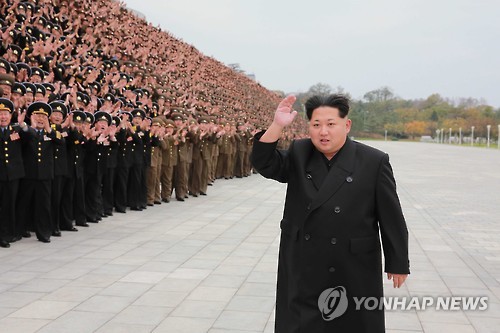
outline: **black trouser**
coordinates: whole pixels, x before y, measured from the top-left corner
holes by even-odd
[[[86,215],[87,219],[94,220],[101,216],[100,212],[102,199],[101,194],[101,185],[103,176],[101,172],[97,172],[96,174],[92,174],[86,175],[85,184],[85,203]]]
[[[112,213],[113,208],[114,204],[114,198],[115,168],[107,168],[105,176],[104,175],[102,183],[103,211],[107,214]]]
[[[15,179],[17,180],[0,181],[0,239],[7,241],[11,241],[12,238],[19,235],[16,231],[16,202],[19,186],[19,179]]]
[[[129,167],[117,167],[116,170],[116,178],[114,186],[114,190],[115,208],[120,211],[125,211],[127,204],[127,188],[129,173]]]
[[[63,188],[66,182],[67,177],[60,175],[55,176],[52,182],[51,208],[52,228],[53,231],[60,231],[61,211],[61,205],[63,190]]]
[[[18,233],[21,234],[27,231],[27,227],[31,221],[32,225],[38,239],[49,239],[52,233],[51,210],[51,194],[52,180],[49,179],[45,180],[23,179],[20,186],[18,206],[18,214],[19,220],[18,229]]]
[[[147,177],[146,166],[143,166],[141,169],[140,195],[139,200],[139,206],[145,208],[147,205],[147,194],[148,190],[147,181]]]
[[[143,166],[142,164],[135,164],[131,166],[130,171],[128,185],[128,206],[132,208],[139,208],[141,205],[141,186]]]
[[[63,188],[63,195],[61,205],[60,228],[63,230],[70,230],[73,226],[72,220],[75,220],[77,225],[81,225],[86,223],[84,188],[83,177],[78,178],[66,178],[65,186]]]
[[[77,225],[81,225],[86,223],[86,212],[85,199],[84,178],[82,177],[75,179],[74,184],[73,211],[74,215],[74,219]]]

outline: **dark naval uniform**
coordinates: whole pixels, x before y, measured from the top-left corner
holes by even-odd
[[[9,125],[0,129],[0,227],[0,245],[3,247],[9,247],[9,242],[21,239],[16,232],[16,200],[18,192],[20,179],[25,175],[22,157],[22,148],[21,139],[19,133],[20,129],[19,126],[13,126]],[[0,99],[0,111],[8,111],[12,113],[13,105],[10,100]]]

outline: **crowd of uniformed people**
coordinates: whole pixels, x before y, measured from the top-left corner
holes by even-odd
[[[111,215],[132,210],[142,210],[150,206],[207,194],[208,187],[218,178],[246,177],[252,173],[249,158],[253,135],[268,121],[281,97],[203,53],[138,17],[113,0],[40,0],[32,1],[6,0],[0,5],[0,247],[8,247],[12,243],[34,234],[41,242],[49,242],[52,236],[60,236],[62,230],[74,231]],[[304,130],[304,122],[299,121],[283,135],[283,144]]]

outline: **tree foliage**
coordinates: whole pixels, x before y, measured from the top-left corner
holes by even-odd
[[[485,137],[487,132],[487,125],[491,125],[491,136],[498,137],[498,126],[500,122],[500,110],[488,105],[482,100],[471,98],[447,99],[436,93],[431,95],[424,99],[405,100],[399,97],[388,87],[382,87],[365,93],[361,99],[351,99],[351,108],[349,116],[352,120],[351,134],[355,136],[382,136],[387,131],[388,135],[399,138],[409,138],[416,139],[423,135],[435,136],[438,129],[442,129],[447,133],[451,130],[453,136],[461,129],[463,135],[470,135],[471,127],[475,126],[474,135]],[[317,83],[309,88],[307,92],[297,94],[296,110],[303,110],[303,105],[308,98],[314,95],[327,95],[333,93],[340,93],[351,97],[341,86],[334,88],[325,83]]]

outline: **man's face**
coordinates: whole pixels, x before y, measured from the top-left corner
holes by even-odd
[[[313,145],[328,158],[331,158],[344,144],[351,127],[351,120],[346,117],[342,119],[339,115],[339,109],[326,106],[322,106],[314,110],[309,125],[309,132]]]
[[[43,129],[45,125],[45,121],[47,118],[47,116],[42,114],[32,114],[31,117],[30,116],[32,126],[37,129]]]
[[[11,96],[11,100],[14,104],[16,108],[23,106],[24,100],[24,96],[18,93],[12,93]]]
[[[38,101],[46,102],[46,97],[41,93],[36,93],[35,95],[35,99]]]
[[[108,122],[104,120],[100,120],[95,124],[95,128],[98,130],[103,131],[107,129],[108,127]]]
[[[3,92],[3,98],[10,99],[11,97],[11,86],[6,84],[7,85],[1,85],[0,88],[2,88]]]
[[[39,75],[35,74],[33,74],[30,78],[30,82],[35,83],[41,83],[42,81],[41,77]]]
[[[142,122],[142,118],[140,117],[134,117],[132,120],[132,124],[135,126],[140,126]]]
[[[54,113],[51,113],[49,120],[50,118],[51,123],[59,125],[62,124],[63,120],[63,114],[59,112],[52,112]]]
[[[80,121],[78,122],[75,121],[74,124],[76,128],[78,131],[82,131],[84,126],[84,123]]]
[[[32,93],[28,93],[24,96],[26,105],[27,105],[31,104],[34,100],[34,97]]]
[[[9,111],[0,111],[0,127],[7,127],[10,123],[12,115],[11,114]]]
[[[181,128],[183,125],[183,121],[178,119],[174,120],[174,122],[177,128]]]

